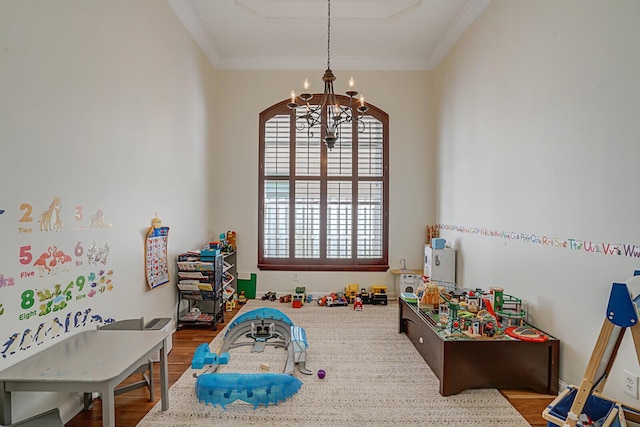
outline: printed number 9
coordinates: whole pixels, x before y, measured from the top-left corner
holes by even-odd
[[[76,280],[76,284],[79,292],[82,291],[83,288],[85,284],[85,277],[83,276],[78,276]]]

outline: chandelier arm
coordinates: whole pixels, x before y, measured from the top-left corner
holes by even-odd
[[[305,110],[304,114],[297,115],[294,109],[295,122],[296,122],[295,126],[298,131],[302,131],[306,127],[310,133],[312,137],[314,132],[310,132],[312,128],[318,125],[323,125],[321,118],[321,106],[312,106],[307,104],[304,106]]]

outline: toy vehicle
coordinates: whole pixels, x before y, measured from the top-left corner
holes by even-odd
[[[371,287],[373,296],[372,299],[372,304],[381,304],[385,305],[388,303],[388,299],[386,293],[386,286],[379,285],[375,285]]]
[[[358,294],[358,285],[356,284],[348,284],[345,288],[345,295],[349,302],[349,303],[353,303]]]
[[[289,295],[284,295],[279,298],[280,303],[287,303],[291,302],[292,296],[291,294],[287,294]]]
[[[238,296],[238,303],[242,305],[246,303],[247,301],[246,295],[244,290],[241,290]]]
[[[277,293],[273,291],[269,291],[264,295],[262,296],[262,300],[266,300],[275,301],[277,297],[276,294]]]
[[[359,311],[363,309],[363,304],[362,299],[358,296],[356,297],[355,297],[353,305],[354,305],[354,310]]]
[[[371,304],[372,302],[370,293],[364,288],[361,288],[359,295],[358,295],[361,299],[364,305],[365,304]]]
[[[327,297],[326,301],[326,305],[330,307],[335,306],[344,306],[348,305],[348,302],[344,294],[340,293],[332,293]]]
[[[301,308],[304,304],[306,297],[306,288],[304,287],[296,287],[295,294],[294,292],[292,303],[292,307],[295,308]]]

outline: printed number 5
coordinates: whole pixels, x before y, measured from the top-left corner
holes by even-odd
[[[32,254],[30,253],[31,249],[31,245],[26,245],[28,246],[24,246],[20,247],[20,255],[19,260],[21,264],[26,265],[30,264],[33,258]]]

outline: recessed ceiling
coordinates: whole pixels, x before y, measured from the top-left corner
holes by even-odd
[[[327,1],[322,0],[166,0],[203,50],[214,67],[222,69],[295,69],[310,70],[325,67],[328,57]],[[371,70],[432,70],[468,27],[484,9],[491,0],[333,0],[331,4],[330,39],[330,60],[332,69]]]

